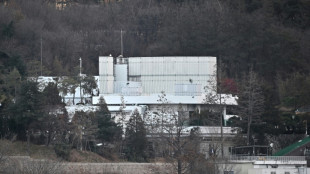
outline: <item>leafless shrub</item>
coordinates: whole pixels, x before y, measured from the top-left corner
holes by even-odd
[[[11,157],[6,160],[5,167],[2,172],[4,173],[17,174],[57,174],[62,173],[62,163],[58,161],[54,161],[43,159],[32,159],[28,157]]]
[[[9,142],[5,141],[2,141],[1,139],[0,144],[0,173],[4,173],[3,172],[7,166],[8,158],[8,152]]]

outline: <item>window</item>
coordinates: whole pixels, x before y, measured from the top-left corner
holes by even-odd
[[[290,172],[286,172],[283,174],[290,174]]]
[[[274,171],[272,172],[270,173],[272,174],[276,174],[276,172]]]
[[[224,174],[234,174],[234,171],[224,171]]]
[[[178,96],[192,96],[192,97],[201,95],[201,84],[175,84],[175,95]]]
[[[276,164],[271,165],[272,168],[278,168],[278,165]]]
[[[129,76],[129,81],[140,82],[141,82],[141,76]]]

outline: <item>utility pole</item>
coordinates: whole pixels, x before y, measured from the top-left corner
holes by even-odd
[[[121,54],[123,57],[123,32],[121,28]]]
[[[80,69],[79,78],[78,78],[80,82],[80,103],[84,102],[82,100],[82,93],[81,86],[82,76],[82,72],[81,74],[82,70],[81,72],[82,66],[82,61],[81,57],[79,58],[80,64]]]
[[[42,37],[41,35],[40,44],[40,54],[41,56],[40,55],[41,59],[41,77],[42,75]]]
[[[218,82],[219,96],[220,98],[219,99],[221,112],[220,117],[221,121],[220,119],[221,126],[220,124],[221,132],[221,156],[223,159],[224,155],[223,139],[223,119],[224,109],[222,105],[222,98],[221,91],[222,93],[221,84],[221,62],[219,61],[218,60],[219,64],[218,76],[219,84]]]

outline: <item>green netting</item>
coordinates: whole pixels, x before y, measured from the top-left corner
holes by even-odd
[[[310,142],[310,137],[307,137],[302,140],[290,145],[279,151],[272,155],[275,156],[283,156],[296,149],[303,145],[304,145]]]

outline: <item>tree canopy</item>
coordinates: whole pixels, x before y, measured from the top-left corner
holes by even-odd
[[[96,113],[96,118],[98,122],[98,129],[97,138],[102,141],[106,143],[111,143],[115,141],[120,139],[122,134],[122,130],[120,126],[116,123],[115,124],[114,118],[112,118],[111,114],[108,109],[106,104],[104,98],[100,98],[99,106],[99,110]]]
[[[148,143],[147,144],[146,134],[146,130],[144,126],[144,123],[140,115],[137,110],[131,115],[131,116],[129,120],[126,124],[125,141],[126,144],[125,149],[125,153],[128,160],[131,161],[143,162],[147,160],[148,157],[146,152]]]

